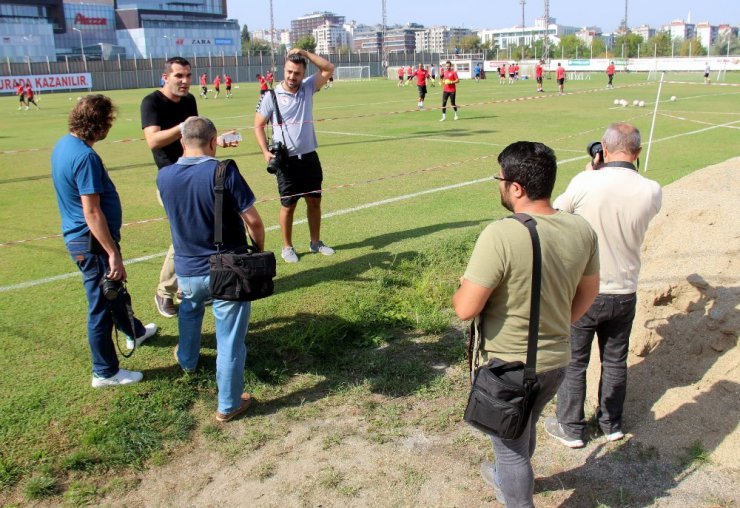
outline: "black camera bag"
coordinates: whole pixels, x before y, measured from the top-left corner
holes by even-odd
[[[224,182],[226,168],[232,161],[229,159],[219,162],[215,174],[215,216],[214,239],[218,252],[209,257],[210,279],[210,286],[211,296],[215,299],[234,301],[251,301],[267,297],[274,293],[274,286],[273,279],[276,275],[276,260],[274,254],[269,251],[260,252],[254,243],[250,243],[251,238],[247,236],[247,245],[227,252],[222,252],[222,227]]]
[[[526,226],[531,236],[533,248],[533,265],[531,289],[530,315],[526,364],[519,361],[507,362],[494,358],[482,367],[478,367],[478,352],[482,335],[478,326],[480,321],[477,317],[471,324],[468,349],[472,386],[464,416],[465,421],[482,432],[504,439],[515,439],[521,436],[530,418],[533,402],[540,390],[536,375],[537,342],[539,326],[539,308],[541,277],[541,255],[539,239],[533,218],[525,214],[516,214],[511,216]]]

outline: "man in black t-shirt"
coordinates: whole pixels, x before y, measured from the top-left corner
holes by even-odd
[[[196,99],[189,92],[192,80],[191,65],[185,58],[174,57],[166,61],[163,74],[164,84],[161,89],[146,96],[141,103],[141,116],[142,126],[147,144],[151,150],[158,169],[175,163],[184,152],[180,140],[181,136],[180,125],[189,117],[198,115]],[[155,297],[155,303],[160,314],[166,317],[173,317],[177,315],[174,299],[178,289],[174,265],[174,248],[170,245],[160,273],[160,278]]]
[[[146,96],[141,103],[141,120],[146,142],[151,150],[158,169],[176,163],[183,153],[180,125],[189,117],[198,116],[196,99],[188,92],[192,82],[192,75],[190,63],[182,57],[173,57],[166,61],[162,77],[164,81],[162,88]],[[178,289],[174,263],[174,248],[170,245],[160,273],[160,279],[155,296],[155,303],[160,314],[167,318],[177,316],[177,309],[174,302]],[[219,147],[238,146],[239,141],[225,142],[222,135],[216,140]]]

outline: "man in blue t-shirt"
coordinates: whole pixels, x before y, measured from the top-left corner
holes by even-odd
[[[213,123],[205,117],[191,117],[183,122],[181,142],[184,150],[177,162],[160,170],[157,177],[157,184],[169,221],[175,254],[174,258],[175,270],[182,298],[178,314],[179,340],[175,355],[182,369],[189,372],[196,368],[199,357],[202,324],[206,300],[211,298],[208,257],[218,252],[214,243],[215,173],[218,163],[216,158],[217,132]],[[216,374],[218,389],[218,408],[216,420],[225,422],[246,411],[253,400],[248,393],[244,393],[244,372],[247,350],[245,342],[251,310],[251,302],[213,299],[212,309],[215,318],[217,347]],[[223,250],[230,250],[247,245],[247,230],[259,250],[264,249],[264,225],[254,205],[255,196],[233,162],[226,168],[222,224]]]
[[[51,157],[52,177],[61,218],[63,235],[67,249],[83,275],[83,283],[88,301],[88,338],[93,364],[92,386],[98,388],[135,383],[142,379],[142,373],[120,369],[112,336],[113,323],[128,337],[127,346],[132,349],[156,333],[157,327],[152,323],[145,327],[138,319],[130,317],[121,293],[104,293],[100,286],[104,277],[112,281],[125,282],[127,275],[119,249],[122,209],[118,193],[93,145],[106,137],[115,117],[115,108],[110,99],[102,95],[88,95],[76,103],[68,118],[70,133],[58,140]]]
[[[299,260],[292,241],[293,218],[297,202],[303,197],[306,202],[310,240],[309,252],[332,256],[336,251],[321,241],[320,233],[321,217],[321,192],[323,173],[320,161],[316,151],[317,145],[313,117],[313,95],[327,83],[334,70],[334,65],[324,58],[299,48],[294,48],[288,52],[284,70],[285,79],[269,94],[263,95],[254,118],[254,130],[257,142],[267,163],[276,156],[269,151],[265,129],[269,120],[273,126],[272,143],[284,143],[288,152],[287,160],[276,174],[281,202],[279,220],[283,243],[281,256],[286,262],[295,263]],[[307,68],[306,58],[318,68],[317,72],[305,79]],[[283,122],[282,126],[278,121],[275,107],[277,101]]]

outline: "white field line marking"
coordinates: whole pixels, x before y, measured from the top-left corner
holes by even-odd
[[[413,138],[413,140],[439,142],[463,144],[486,146],[504,147],[509,144],[484,142],[478,141],[474,141],[458,140],[435,136],[422,136]],[[393,136],[365,133],[360,133],[333,131],[316,130],[317,133],[332,135],[365,137],[403,141],[405,139]],[[567,152],[580,153],[581,150],[553,148],[556,152]]]
[[[726,124],[720,124],[687,118],[673,115],[666,113],[658,113],[662,116],[683,121],[712,126],[721,127],[732,129],[740,129],[740,127],[735,126]]]
[[[322,219],[331,218],[379,206],[430,194],[463,187],[493,180],[492,176],[483,178],[422,191],[415,193],[399,196],[365,204],[355,207],[335,211],[322,214]],[[27,288],[48,283],[80,276],[80,272],[71,272],[65,274],[34,280],[6,286],[0,286],[0,293],[14,290]],[[126,266],[162,257],[166,255],[166,251],[145,256],[129,259],[123,262]],[[578,157],[562,161],[558,164],[563,164],[588,157],[586,155]],[[307,219],[302,219],[294,222],[294,226],[307,223]],[[266,227],[266,231],[273,231],[279,229],[278,225]]]
[[[395,197],[347,209],[339,210],[322,215],[322,218],[334,217],[361,210],[428,194],[434,193],[492,180],[492,176],[484,178],[433,189],[429,189],[418,193]],[[70,272],[70,273],[34,280],[6,286],[0,286],[0,293],[37,286],[47,283],[79,276],[80,272]],[[739,120],[720,125],[708,127],[701,129],[671,136],[654,141],[654,143],[666,141],[690,135],[701,133],[718,128],[740,123]],[[166,255],[166,251],[128,260],[123,263],[129,265],[149,260]],[[588,158],[587,154],[569,159],[559,161],[558,165],[564,164]],[[279,226],[274,225],[266,228],[266,232],[277,230]],[[307,223],[306,218],[293,223],[297,225]]]

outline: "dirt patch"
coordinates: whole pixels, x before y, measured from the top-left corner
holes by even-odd
[[[638,312],[633,329],[625,421],[627,439],[610,444],[595,432],[582,450],[569,450],[547,438],[540,429],[539,445],[533,461],[537,476],[536,499],[537,506],[649,506],[704,507],[740,505],[740,405],[740,353],[737,347],[740,293],[737,262],[740,249],[740,221],[737,212],[740,157],[693,173],[664,189],[663,210],[651,226],[644,248]],[[433,395],[387,397],[360,386],[295,403],[290,411],[274,410],[215,429],[210,424],[196,432],[196,439],[164,466],[151,468],[132,479],[139,482],[134,489],[108,496],[101,504],[132,507],[137,506],[496,506],[493,495],[478,476],[479,461],[492,455],[487,439],[460,422],[467,389],[463,364],[441,365],[429,363],[445,381]],[[595,367],[590,374],[590,388],[595,387]],[[417,339],[434,344],[435,338]]]

